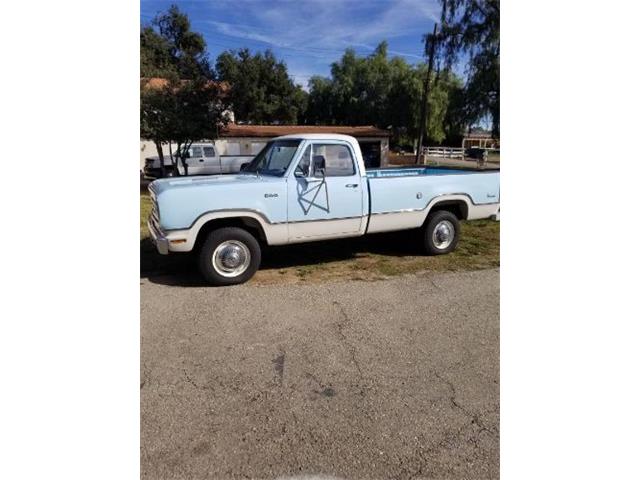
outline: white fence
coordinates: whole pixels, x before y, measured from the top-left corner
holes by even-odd
[[[455,160],[461,160],[475,162],[479,168],[484,168],[488,162],[499,164],[500,158],[500,149],[484,148],[484,154],[482,157],[472,156],[465,156],[465,149],[461,148],[445,147],[430,147],[426,146],[422,148],[422,153],[418,163],[423,164],[432,163],[436,165],[443,164],[447,164],[447,160],[454,160],[449,164],[460,164]]]
[[[423,156],[425,153],[427,157],[446,158],[453,159],[464,159],[464,150],[461,148],[439,147],[423,147]]]

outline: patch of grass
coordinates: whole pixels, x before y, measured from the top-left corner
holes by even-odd
[[[151,212],[152,206],[151,199],[149,194],[147,190],[141,191],[140,198],[140,239],[148,238],[149,234],[147,226],[147,220]]]
[[[297,276],[301,279],[304,280],[309,277],[313,275],[314,273],[319,267],[318,265],[306,265],[300,267],[296,269]],[[285,270],[279,270],[279,274],[282,275],[287,273],[285,268]]]
[[[456,250],[448,255],[434,256],[423,256],[415,246],[415,232],[411,231],[372,235],[358,238],[302,244],[264,248],[261,268],[252,280],[251,284],[268,284],[308,282],[320,282],[332,280],[351,280],[368,281],[405,274],[432,271],[455,271],[494,268],[500,266],[500,251],[499,247],[500,223],[488,220],[461,222],[461,236]],[[174,274],[181,272],[194,272],[196,267],[190,255],[184,254],[159,255],[150,240],[146,222],[151,210],[151,202],[148,193],[141,191],[140,208],[140,240],[141,272]]]

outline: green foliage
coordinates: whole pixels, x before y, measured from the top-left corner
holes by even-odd
[[[400,57],[387,58],[387,42],[381,42],[371,56],[359,57],[352,48],[346,50],[340,61],[333,63],[331,69],[331,78],[312,77],[309,82],[310,90],[307,117],[309,123],[355,125],[372,124],[382,128],[391,128],[396,141],[416,138],[420,115],[420,105],[426,72],[425,65],[412,66]],[[464,124],[459,117],[460,111],[455,109],[456,103],[452,101],[462,88],[462,81],[450,73],[432,75],[429,100],[431,116],[427,136],[430,143],[440,143],[452,138],[459,138]]]
[[[499,25],[500,18],[499,0],[441,0],[442,6],[441,54],[447,65],[451,65],[463,52],[469,54],[468,71],[468,79],[465,91],[465,116],[470,123],[488,116],[492,119],[492,128],[494,135],[499,135],[500,124],[499,111],[499,98],[500,94],[499,75],[500,64],[499,60],[500,50]]]
[[[179,80],[173,79],[165,86],[161,88],[142,88],[141,95],[141,137],[151,139],[157,143],[165,142],[178,145],[176,151],[171,153],[171,159],[174,166],[180,161],[187,175],[189,170],[186,164],[187,152],[194,141],[217,138],[217,128],[224,122],[223,114],[224,106],[220,101],[219,85],[203,78],[192,80]]]
[[[282,123],[295,123],[302,119],[307,103],[307,94],[299,86],[295,85],[289,76],[285,62],[277,60],[270,50],[252,55],[247,48],[234,51],[226,51],[219,55],[216,62],[216,70],[219,80],[228,82],[231,86],[230,99],[236,120],[257,124]]]
[[[463,81],[449,72],[432,73],[430,94],[428,100],[430,119],[429,117],[427,136],[431,143],[440,144],[446,139],[448,144],[456,144],[460,143],[465,124],[464,119],[463,112],[459,107],[459,103],[463,90]]]
[[[142,28],[140,36],[140,66],[141,76],[149,78],[154,77],[163,77],[169,74],[174,75],[178,75],[170,52],[170,46],[168,40],[159,35],[150,25]]]
[[[141,72],[140,137],[152,140],[159,147],[162,143],[177,144],[177,152],[172,152],[171,159],[174,166],[181,160],[185,173],[188,173],[186,158],[187,152],[193,141],[216,138],[218,126],[224,122],[223,112],[226,106],[220,93],[220,85],[212,81],[213,76],[207,59],[206,44],[201,34],[191,31],[189,21],[186,15],[180,12],[176,6],[172,6],[166,13],[160,15],[153,20],[152,25],[144,27],[141,32]],[[149,85],[147,78],[158,77],[165,80],[165,84]],[[162,149],[158,148],[158,153],[162,159]]]
[[[200,77],[214,78],[209,63],[205,40],[201,34],[190,30],[190,23],[187,15],[179,11],[178,6],[172,5],[167,12],[159,15],[153,20],[151,25],[142,28],[140,37],[141,49],[141,77],[163,77],[176,76],[182,79],[196,79]]]

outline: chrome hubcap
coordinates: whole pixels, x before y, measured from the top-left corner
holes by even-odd
[[[453,241],[455,234],[455,227],[449,220],[444,220],[439,222],[434,229],[432,236],[432,241],[436,248],[441,249],[445,249],[450,246]]]
[[[241,242],[234,240],[230,240],[221,243],[214,251],[212,259],[213,266],[217,273],[226,277],[235,277],[240,275],[246,271],[249,266],[251,258],[250,252],[247,246]]]

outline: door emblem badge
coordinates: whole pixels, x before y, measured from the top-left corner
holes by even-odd
[[[277,198],[278,196],[278,194],[276,193],[265,193],[264,196],[266,198]]]

